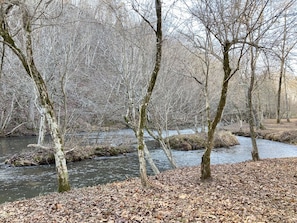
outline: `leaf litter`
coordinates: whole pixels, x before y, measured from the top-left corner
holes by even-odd
[[[0,222],[22,222],[26,223],[59,222],[105,222],[109,223],[140,222],[235,222],[297,222],[297,158],[284,158],[280,159],[267,159],[256,162],[251,161],[233,164],[212,165],[212,179],[204,181],[200,180],[200,166],[189,167],[166,171],[156,176],[150,176],[151,188],[143,188],[138,178],[129,179],[125,181],[77,189],[62,194],[54,193],[29,199],[6,203],[0,205]]]

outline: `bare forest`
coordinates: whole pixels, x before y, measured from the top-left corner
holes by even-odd
[[[168,1],[108,0],[90,1],[0,0],[0,136],[25,135],[39,135],[38,145],[42,146],[43,136],[48,133],[52,136],[60,192],[70,190],[65,155],[65,136],[73,133],[99,131],[115,128],[132,128],[137,139],[141,181],[143,186],[150,186],[146,172],[146,160],[151,166],[156,174],[160,173],[154,166],[144,139],[144,130],[152,135],[162,146],[173,167],[176,165],[170,154],[170,149],[162,136],[162,132],[169,129],[180,129],[188,127],[199,129],[207,128],[207,139],[201,163],[201,179],[211,178],[210,163],[210,156],[217,127],[235,123],[249,123],[251,140],[255,138],[255,130],[263,128],[264,118],[275,119],[278,124],[282,118],[288,122],[297,116],[296,80],[296,0],[280,1],[272,0],[252,1],[248,0],[208,1],[182,0]],[[253,144],[252,158],[255,162],[260,159],[255,139]]]
[[[139,17],[131,5],[138,8],[145,17],[154,22],[153,5],[135,2],[102,0],[95,4],[84,1],[70,1],[46,3],[37,5],[39,1],[24,1],[32,10],[36,10],[31,34],[34,60],[46,84],[49,96],[53,102],[58,121],[65,133],[96,130],[102,127],[126,127],[124,117],[132,106],[135,110],[143,94],[153,66],[154,54],[154,38],[149,26]],[[163,23],[164,30],[162,63],[160,73],[147,114],[149,125],[176,128],[195,125],[199,126],[206,125],[205,90],[206,77],[208,80],[208,98],[211,116],[215,115],[215,109],[219,100],[221,85],[223,74],[220,51],[220,43],[212,33],[208,34],[208,26],[201,25],[196,16],[190,16],[195,2],[181,2],[163,3],[164,12]],[[258,60],[255,72],[255,86],[253,92],[253,110],[258,119],[262,117],[276,118],[279,79],[282,72],[283,77],[281,85],[283,89],[280,95],[280,117],[286,118],[296,117],[296,79],[294,75],[294,56],[296,24],[293,4],[282,12],[277,7],[278,2],[270,1],[262,17],[268,18],[278,16],[277,20],[268,27],[264,23],[262,29],[269,29],[257,36],[258,52]],[[5,136],[20,134],[38,134],[42,112],[37,91],[21,64],[8,47],[2,42],[0,48],[1,55],[0,86],[0,135]],[[249,45],[246,44],[237,72],[230,81],[228,97],[222,118],[223,124],[247,119],[247,94],[251,72],[249,67],[250,59]],[[234,46],[230,51],[230,65],[235,69],[241,46]],[[11,31],[22,49],[24,43],[24,34],[16,29]],[[260,21],[255,30],[258,34],[261,25]],[[284,29],[287,33],[286,37],[280,36]],[[12,12],[10,17],[17,16],[16,12]],[[215,21],[223,24],[229,21]],[[281,51],[283,44],[285,52]]]

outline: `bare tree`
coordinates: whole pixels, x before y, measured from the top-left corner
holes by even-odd
[[[239,69],[241,61],[247,50],[247,46],[253,46],[257,43],[248,41],[248,36],[259,28],[259,21],[262,17],[265,9],[270,1],[269,0],[262,2],[248,1],[224,1],[214,0],[216,1],[203,0],[198,3],[194,3],[188,7],[190,13],[196,18],[198,23],[203,25],[212,35],[213,38],[218,42],[212,45],[220,44],[221,50],[221,55],[211,51],[222,64],[223,70],[223,77],[220,98],[213,118],[208,117],[208,137],[205,151],[202,157],[201,168],[201,179],[207,179],[211,177],[210,162],[210,156],[214,141],[214,135],[217,126],[221,119],[226,102],[229,82],[232,77],[236,74]],[[272,23],[279,16],[279,11],[267,19],[266,22]],[[245,25],[247,18],[252,18],[250,28],[248,31]],[[268,30],[264,29],[263,33]]]
[[[8,46],[19,59],[27,74],[33,81],[38,92],[41,106],[44,109],[46,118],[49,125],[50,131],[54,142],[55,150],[55,159],[58,182],[58,191],[61,192],[70,190],[70,187],[63,145],[64,145],[63,139],[57,122],[54,107],[48,93],[47,87],[42,76],[35,63],[33,52],[32,31],[33,33],[33,22],[37,20],[42,14],[37,14],[43,2],[39,2],[31,12],[30,7],[32,6],[21,1],[17,0],[7,0],[0,3],[1,10],[0,19],[1,26],[0,29],[0,35],[2,38],[1,42]],[[17,39],[17,37],[23,38],[23,42]],[[44,7],[46,8],[47,4],[45,3]]]
[[[254,129],[255,125],[254,121],[253,102],[253,92],[255,83],[256,63],[258,55],[258,52],[252,48],[251,48],[250,52],[251,56],[250,61],[250,68],[251,75],[250,80],[250,84],[248,88],[248,98],[247,96],[248,103],[247,101],[248,107],[248,119],[250,131],[251,138],[252,144],[252,149],[253,147],[251,154],[252,154],[252,158],[254,161],[258,161],[260,159],[259,156],[257,144],[256,139],[256,134]]]
[[[141,101],[139,108],[139,117],[136,136],[137,136],[138,146],[138,156],[139,160],[140,176],[142,184],[144,187],[150,186],[147,175],[145,156],[144,150],[145,148],[144,135],[144,131],[146,126],[147,118],[147,110],[155,85],[157,81],[158,74],[161,66],[162,48],[163,37],[162,32],[162,7],[161,0],[155,0],[155,11],[157,19],[156,29],[149,20],[142,15],[142,19],[153,29],[156,39],[156,50],[154,67],[150,77],[146,91],[144,96]],[[138,9],[134,8],[136,11]]]
[[[278,59],[279,59],[280,63],[280,68],[278,86],[277,101],[276,118],[277,123],[279,124],[281,120],[281,104],[282,86],[284,81],[285,83],[285,74],[287,69],[288,63],[288,58],[293,50],[297,43],[294,32],[296,32],[296,30],[294,30],[296,26],[296,17],[295,13],[291,13],[289,9],[286,9],[282,17],[281,22],[283,22],[283,26],[281,31],[279,32],[280,34],[275,40],[276,47],[275,54]],[[288,109],[286,112],[287,116],[287,120],[289,123],[290,119],[289,121]]]

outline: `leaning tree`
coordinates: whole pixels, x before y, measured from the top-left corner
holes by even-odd
[[[34,56],[33,35],[35,28],[42,28],[40,27],[35,27],[39,19],[48,15],[46,12],[50,2],[46,1],[32,1],[29,3],[19,0],[4,0],[0,2],[0,41],[8,47],[15,55],[19,60],[25,70],[26,73],[34,83],[38,93],[40,104],[43,110],[49,126],[50,132],[54,142],[55,154],[54,152],[58,181],[58,191],[62,192],[70,190],[70,186],[64,151],[64,143],[55,114],[54,105],[49,95],[45,81],[36,64]]]

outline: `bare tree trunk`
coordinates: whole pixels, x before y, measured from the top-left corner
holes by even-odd
[[[284,26],[282,43],[281,50],[280,63],[281,61],[280,68],[279,81],[278,85],[277,102],[277,123],[280,124],[281,118],[280,109],[281,111],[281,102],[282,84],[282,80],[284,76],[285,62],[286,56],[287,58],[286,50],[287,32],[287,16],[285,13],[284,20]]]
[[[214,138],[215,128],[214,130],[213,128],[208,131],[208,136],[206,146],[206,148],[202,157],[201,164],[201,179],[207,179],[211,178],[210,158],[211,152],[214,145]]]
[[[43,108],[41,108],[40,111],[40,123],[39,128],[38,141],[38,145],[43,145],[44,143],[44,139],[46,128],[45,112]]]
[[[252,58],[251,61],[251,76],[250,85],[248,89],[248,113],[249,117],[248,118],[250,131],[252,144],[252,153],[251,151],[253,161],[257,161],[261,158],[259,158],[258,149],[256,141],[256,137],[254,127],[255,126],[254,122],[253,107],[252,98],[254,85],[255,77],[255,62],[253,58],[253,53],[251,49]]]
[[[160,172],[156,165],[155,164],[146,145],[145,142],[143,142],[144,146],[144,151],[146,160],[147,160],[151,167],[155,175],[159,174]]]
[[[287,89],[286,78],[284,82],[285,94],[285,104],[286,116],[287,122],[290,122],[290,109],[288,95]],[[286,70],[285,68],[284,71],[284,77],[285,79]]]
[[[264,118],[262,105],[261,103],[259,90],[257,95],[258,97],[258,108],[259,116],[258,114],[259,120],[259,126],[257,126],[258,129],[262,129],[262,130],[266,128],[264,127],[263,122]]]
[[[159,140],[160,145],[161,143],[162,148],[166,155],[166,156],[168,159],[171,165],[171,167],[175,169],[176,167],[177,169],[177,165],[175,160],[172,154],[172,152],[170,148],[170,144],[169,146],[163,141],[165,140]]]
[[[219,102],[215,116],[212,122],[210,121],[209,120],[208,129],[208,135],[205,152],[204,153],[202,157],[201,166],[201,179],[206,179],[211,178],[210,159],[211,152],[213,148],[214,142],[214,136],[216,129],[218,123],[220,122],[224,108],[226,103],[228,88],[229,81],[232,75],[231,72],[229,56],[229,52],[231,45],[228,41],[224,44],[223,53],[224,54],[223,63],[224,77],[222,86],[220,99]],[[234,70],[233,75],[235,72]]]
[[[162,8],[160,0],[155,0],[155,7],[157,18],[157,29],[155,30],[149,21],[142,16],[142,17],[153,29],[155,33],[156,37],[156,52],[155,65],[152,73],[150,79],[145,95],[143,99],[139,108],[139,119],[137,131],[138,147],[138,152],[140,175],[142,185],[146,187],[151,185],[148,180],[146,169],[146,166],[144,154],[145,154],[144,149],[145,149],[144,140],[144,129],[146,125],[147,117],[147,107],[150,101],[156,82],[159,71],[161,66],[162,46]]]
[[[154,138],[157,142],[158,141],[161,146],[161,147],[165,154],[172,167],[173,168],[177,168],[177,165],[173,157],[169,143],[169,140],[166,140],[166,143],[162,135],[162,131],[160,128],[158,131],[158,135],[157,137],[155,133],[154,135],[154,132],[147,128],[147,130],[150,136]]]
[[[139,167],[140,175],[142,186],[146,187],[150,185],[148,180],[147,173],[146,165],[144,147],[145,149],[144,138],[144,128],[146,117],[145,113],[145,109],[143,107],[143,103],[140,107],[140,113],[138,129],[136,136],[137,136],[138,146],[138,151]]]
[[[48,94],[47,88],[43,78],[39,72],[34,62],[32,41],[31,32],[31,23],[30,18],[34,18],[30,15],[29,11],[24,3],[17,1],[12,5],[18,7],[19,7],[22,13],[22,27],[24,32],[25,46],[25,52],[20,49],[16,44],[8,29],[8,23],[4,20],[7,18],[2,15],[9,13],[9,9],[5,10],[1,8],[3,10],[0,15],[0,35],[3,39],[3,41],[13,52],[19,59],[27,73],[29,77],[33,80],[38,91],[41,107],[44,111],[54,143],[55,149],[55,161],[57,173],[58,183],[58,191],[62,192],[70,190],[70,187],[66,162],[63,145],[63,138],[60,133],[54,110],[53,104]]]
[[[29,112],[28,117],[29,121],[27,127],[33,130],[35,130],[36,129],[35,122],[34,104],[34,99],[31,97],[29,101],[28,108],[29,106]]]
[[[32,53],[31,59],[29,63],[30,75],[34,81],[39,93],[41,104],[42,109],[44,110],[45,114],[52,138],[54,142],[55,150],[55,162],[57,174],[58,182],[58,192],[62,192],[70,190],[69,178],[63,146],[64,146],[63,138],[60,133],[54,110],[53,105],[51,101],[47,92],[46,86],[40,74],[35,66]]]
[[[281,69],[279,77],[278,87],[277,100],[277,115],[276,113],[277,117],[277,123],[279,124],[281,119],[280,110],[281,110],[280,106],[281,108],[281,96],[282,84],[283,72],[284,60],[282,60],[281,62],[281,66],[280,70]]]

